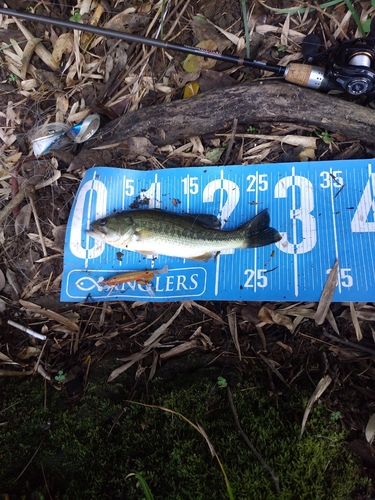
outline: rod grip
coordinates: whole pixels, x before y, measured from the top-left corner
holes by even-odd
[[[302,64],[292,63],[288,65],[288,70],[285,76],[285,80],[292,83],[302,86],[310,86],[309,81],[315,67],[308,65]]]

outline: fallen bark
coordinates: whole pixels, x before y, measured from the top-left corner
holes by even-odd
[[[214,132],[231,127],[233,119],[237,118],[239,124],[253,125],[259,123],[290,123],[311,126],[342,135],[350,139],[373,143],[375,135],[375,110],[342,99],[338,96],[324,94],[317,91],[277,81],[271,82],[259,82],[248,85],[236,86],[202,94],[192,98],[141,109],[129,113],[111,122],[101,130],[100,136],[87,142],[84,149],[105,148],[114,148],[126,138],[140,136],[146,137],[156,146],[171,144],[182,139]]]

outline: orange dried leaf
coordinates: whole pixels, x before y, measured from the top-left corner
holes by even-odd
[[[183,93],[183,99],[186,99],[194,96],[198,94],[199,88],[200,88],[198,83],[194,81],[195,82],[191,82],[185,85]]]

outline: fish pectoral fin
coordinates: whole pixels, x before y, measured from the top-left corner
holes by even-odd
[[[190,260],[197,261],[206,261],[206,262],[212,259],[216,254],[216,253],[211,252],[207,252],[203,254],[198,256],[191,257],[187,258]]]
[[[134,231],[133,236],[134,240],[138,242],[141,242],[153,236],[152,232],[151,232],[147,229],[141,229]]]
[[[155,252],[147,250],[138,250],[137,248],[137,252],[142,254],[145,255],[149,256],[154,255],[154,256],[158,255],[158,253],[156,250]]]

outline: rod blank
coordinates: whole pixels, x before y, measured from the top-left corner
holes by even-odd
[[[106,37],[121,39],[125,41],[138,43],[155,47],[173,50],[189,54],[192,54],[248,67],[266,70],[277,74],[283,76],[285,75],[286,68],[282,66],[266,63],[246,58],[242,58],[232,55],[214,51],[210,51],[191,46],[174,43],[143,36],[98,27],[59,19],[25,12],[20,12],[12,9],[0,8],[0,14],[2,14],[32,21],[58,26],[63,28],[83,31]]]

